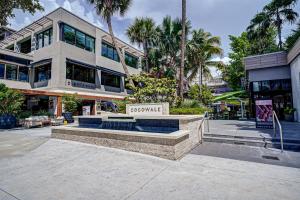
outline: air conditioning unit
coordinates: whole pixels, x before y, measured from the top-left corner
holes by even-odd
[[[66,79],[66,86],[68,87],[72,87],[72,80],[70,79]]]

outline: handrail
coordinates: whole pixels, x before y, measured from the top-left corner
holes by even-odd
[[[281,152],[283,152],[283,140],[282,127],[275,111],[273,111],[273,125],[274,133],[274,137],[276,137],[276,120],[279,128],[280,136],[281,148]]]
[[[204,114],[204,116],[202,120],[201,119],[200,128],[201,130],[202,128],[201,133],[201,144],[203,142],[203,138],[204,128],[201,127],[203,126],[205,121],[207,122],[207,130],[209,133],[209,118],[207,110]]]

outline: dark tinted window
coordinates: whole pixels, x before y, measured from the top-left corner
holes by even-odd
[[[108,86],[120,88],[120,81],[121,77],[119,76],[118,76],[104,72],[101,72],[101,83],[102,85],[106,85]]]
[[[138,58],[130,54],[126,53],[125,54],[125,61],[127,65],[134,68],[138,68]]]
[[[64,41],[70,44],[73,44],[74,46],[75,42],[75,29],[69,26],[64,24],[63,29],[63,35]]]
[[[4,64],[0,64],[0,78],[4,79],[2,78],[4,78],[5,66]]]
[[[86,50],[93,52],[95,52],[95,39],[91,37],[86,35]]]
[[[23,81],[28,82],[28,68],[26,67],[19,67],[19,81]]]
[[[17,66],[15,65],[11,65],[7,64],[6,67],[6,79],[11,80],[17,80]]]
[[[117,53],[117,51],[112,45],[105,43],[107,42],[102,42],[102,53],[101,51],[102,56],[103,56],[118,62],[120,61],[119,57]]]
[[[39,49],[46,46],[50,45],[52,42],[53,33],[53,29],[51,28],[46,30],[42,32],[41,32],[36,35],[36,49]]]
[[[253,82],[253,86],[251,87],[253,87],[252,91],[255,92],[259,92],[261,90],[260,87],[260,82]]]
[[[35,72],[35,82],[45,81],[51,79],[51,63],[50,63],[40,66],[34,68]]]
[[[66,78],[69,79],[84,82],[91,83],[95,84],[95,69],[92,69],[87,67],[74,64],[70,63],[67,63],[66,70]]]
[[[82,48],[84,49],[85,47],[85,34],[79,31],[76,31],[76,45],[77,47]]]

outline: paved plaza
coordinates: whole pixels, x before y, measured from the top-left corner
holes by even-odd
[[[36,128],[38,129],[5,131],[0,131],[0,200],[42,200],[62,199],[66,200],[87,199],[190,199],[273,199],[299,199],[300,193],[300,169],[259,163],[199,155],[192,152],[179,161],[171,161],[141,154],[69,141],[58,140],[49,138],[50,128]],[[27,144],[19,147],[23,140]]]

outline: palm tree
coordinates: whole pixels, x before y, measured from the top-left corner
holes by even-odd
[[[113,15],[117,13],[121,16],[124,16],[125,13],[129,8],[132,2],[132,0],[88,0],[89,2],[95,6],[97,14],[101,16],[106,22],[108,26],[109,32],[111,36],[113,45],[117,51],[119,57],[123,68],[126,75],[129,78],[130,76],[128,69],[126,65],[124,57],[122,53],[121,52],[113,32],[112,24],[112,20],[111,19]],[[133,80],[129,79],[129,84],[133,86]]]
[[[131,43],[135,43],[140,47],[142,44],[143,46],[145,62],[145,68],[147,72],[148,72],[150,68],[149,65],[149,60],[148,56],[149,48],[155,46],[153,45],[157,42],[158,34],[156,26],[154,20],[150,18],[136,18],[133,24],[127,29],[126,33],[131,42]]]
[[[277,32],[279,41],[278,45],[281,50],[282,48],[282,28],[284,23],[287,22],[291,23],[291,24],[295,23],[296,20],[298,16],[298,13],[293,10],[293,8],[297,2],[299,0],[272,0],[271,2],[264,7],[262,12],[258,13],[251,21],[250,26],[246,29],[249,31],[257,30],[260,29],[262,33],[272,26],[277,28]]]
[[[184,86],[183,82],[184,76],[184,71],[185,53],[185,43],[186,37],[185,28],[182,28],[181,43],[181,57],[180,74],[180,84],[179,86],[180,96],[183,100],[183,92]],[[182,0],[182,27],[185,27],[186,25],[186,0]]]
[[[178,19],[172,20],[170,16],[168,16],[164,18],[162,23],[159,27],[159,39],[158,48],[162,55],[161,64],[163,66],[166,68],[165,71],[173,72],[174,75],[176,71],[180,65],[180,50],[182,27],[182,23],[180,19]],[[190,21],[187,21],[185,31],[185,32],[187,36],[191,28]]]
[[[206,32],[202,29],[192,31],[192,39],[188,42],[187,47],[187,66],[186,71],[188,76],[188,80],[191,81],[199,74],[199,84],[201,89],[203,82],[203,76],[207,77],[211,76],[209,67],[215,66],[216,67],[220,67],[223,63],[220,61],[212,61],[213,56],[222,56],[223,52],[220,46],[221,45],[221,41],[219,37],[213,36],[208,32]]]

